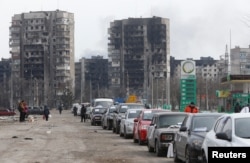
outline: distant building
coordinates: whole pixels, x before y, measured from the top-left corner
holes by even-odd
[[[57,10],[55,11],[41,11],[17,14],[15,14],[12,18],[10,29],[10,38],[9,43],[11,56],[13,65],[12,64],[13,90],[14,91],[13,98],[15,102],[23,98],[30,105],[42,105],[46,104],[50,106],[54,106],[60,103],[60,97],[67,88],[74,93],[75,74],[74,61],[74,14],[64,11]]]
[[[145,99],[149,99],[155,104],[158,100],[154,94],[159,90],[153,88],[160,88],[158,85],[161,85],[161,92],[164,96],[165,102],[169,103],[170,101],[169,83],[170,75],[170,38],[169,19],[157,17],[153,17],[151,18],[130,18],[122,20],[116,20],[110,23],[110,26],[108,30],[109,38],[108,48],[109,68],[109,84],[110,88],[113,92],[115,97],[124,97],[132,94]]]
[[[75,98],[76,102],[91,102],[92,98],[105,97],[111,97],[112,95],[108,89],[108,59],[103,58],[103,56],[93,56],[89,59],[85,58],[81,58],[80,61],[75,63],[76,64],[75,68],[76,76]]]

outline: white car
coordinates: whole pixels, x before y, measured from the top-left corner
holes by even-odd
[[[124,136],[124,138],[127,138],[132,137],[133,133],[134,121],[135,117],[136,119],[140,113],[142,109],[129,109],[124,113],[126,114],[121,116],[123,116],[121,120],[120,127],[120,136]]]
[[[250,147],[250,114],[248,113],[233,113],[231,114],[227,114],[223,115],[217,119],[212,129],[206,135],[202,145],[202,162],[208,162],[208,147]]]

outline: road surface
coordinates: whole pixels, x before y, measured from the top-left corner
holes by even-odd
[[[173,159],[165,157],[158,157],[153,153],[149,153],[146,146],[141,146],[134,143],[132,139],[125,139],[114,133],[110,130],[103,130],[101,126],[91,126],[89,121],[84,123],[80,123],[80,116],[74,117],[72,113],[68,110],[63,110],[62,114],[60,115],[57,110],[51,110],[52,116],[48,121],[43,120],[42,115],[34,116],[34,122],[28,122],[28,121],[20,123],[18,117],[10,117],[6,119],[2,118],[0,120],[0,162],[3,163],[79,163],[138,163],[173,163]]]

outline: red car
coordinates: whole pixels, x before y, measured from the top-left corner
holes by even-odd
[[[0,116],[13,116],[17,114],[13,111],[8,110],[10,109],[0,109]]]
[[[168,110],[156,109],[144,109],[146,110],[142,110],[137,118],[134,119],[133,136],[134,143],[138,143],[137,142],[141,145],[147,143],[147,129],[150,124],[154,113],[159,112],[167,111]]]

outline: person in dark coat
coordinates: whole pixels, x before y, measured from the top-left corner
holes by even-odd
[[[18,105],[18,110],[20,113],[20,117],[19,121],[21,122],[25,122],[25,108],[24,103],[25,103],[23,99],[21,102],[20,100],[20,103]]]
[[[46,121],[48,121],[50,112],[47,106],[45,104],[44,109],[44,116]]]
[[[85,108],[84,104],[82,104],[81,111],[81,122],[83,122],[83,119],[85,123],[86,119],[86,106]]]
[[[61,105],[60,103],[58,110],[59,110],[59,114],[61,114],[63,109],[62,103]]]
[[[241,107],[239,103],[237,102],[234,108],[234,112],[237,113],[239,113],[241,111]]]
[[[77,116],[77,107],[75,105],[73,108],[74,116]]]

